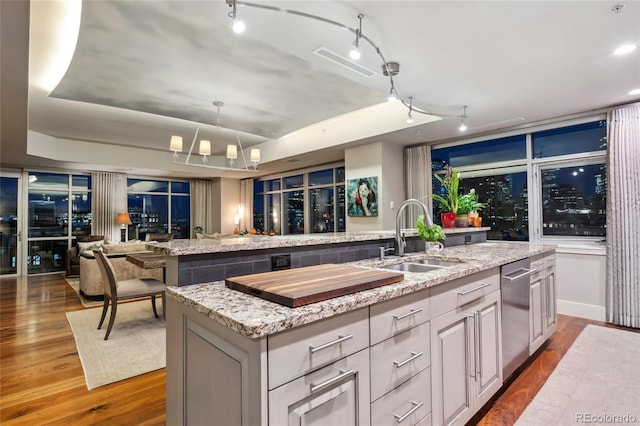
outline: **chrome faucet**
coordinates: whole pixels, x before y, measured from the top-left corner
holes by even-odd
[[[408,205],[413,204],[417,205],[422,208],[425,218],[424,220],[426,225],[429,226],[433,225],[433,220],[429,213],[426,205],[422,202],[416,199],[406,199],[399,207],[396,216],[396,228],[395,237],[397,248],[397,252],[398,256],[403,256],[406,243],[404,236],[400,230],[401,226],[401,215],[403,211]]]

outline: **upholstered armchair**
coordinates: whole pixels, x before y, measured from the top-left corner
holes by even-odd
[[[100,243],[104,241],[104,235],[91,235],[87,236],[77,236],[73,246],[71,248],[67,249],[65,261],[66,269],[66,276],[78,276],[80,273],[80,253],[81,249],[80,245],[93,242],[96,243]]]

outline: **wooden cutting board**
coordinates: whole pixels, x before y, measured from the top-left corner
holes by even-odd
[[[404,281],[404,274],[391,271],[389,272],[336,264],[324,264],[313,266],[226,278],[225,283],[227,287],[257,296],[292,308],[393,283]]]

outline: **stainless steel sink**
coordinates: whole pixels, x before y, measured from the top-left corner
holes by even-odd
[[[422,260],[416,261],[416,263],[435,266],[440,267],[447,267],[460,265],[460,262],[451,261],[447,261],[438,259],[424,259]]]
[[[417,273],[434,271],[437,270],[441,270],[445,267],[420,263],[407,262],[405,263],[395,264],[384,267],[383,269],[387,269],[400,271],[405,272],[413,272]]]

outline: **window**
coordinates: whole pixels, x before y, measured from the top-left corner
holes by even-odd
[[[606,120],[599,121],[554,129],[533,133],[532,137],[534,158],[547,158],[557,156],[600,151],[606,151],[607,144],[606,131]]]
[[[129,239],[137,239],[144,240],[147,233],[173,233],[176,239],[190,237],[190,211],[189,182],[173,181],[150,180],[134,178],[128,178],[127,182],[128,212],[132,222],[128,230]]]
[[[539,182],[542,191],[542,236],[573,236],[606,237],[606,163],[600,163],[589,165],[581,163],[579,166],[557,167],[550,166],[540,167]]]
[[[606,232],[606,120],[597,120],[589,122],[543,130],[526,135],[519,135],[436,149],[432,149],[432,173],[439,173],[447,163],[461,171],[460,190],[463,194],[474,188],[480,201],[488,205],[480,212],[484,226],[490,226],[487,236],[491,239],[528,241],[531,230],[536,231],[536,238],[604,237]],[[441,190],[439,182],[433,178],[433,192],[438,194]],[[527,157],[527,143],[530,147],[531,156]],[[436,214],[435,221],[440,222]]]
[[[66,250],[71,244],[74,236],[91,234],[91,177],[87,175],[73,175],[57,173],[35,172],[30,172],[28,180],[28,201],[27,264],[28,274],[62,271],[65,269],[64,260]]]
[[[253,226],[259,231],[265,230],[285,234],[294,234],[345,231],[345,214],[344,167],[338,167],[312,171],[305,173],[297,173],[280,178],[254,181],[253,220]]]

